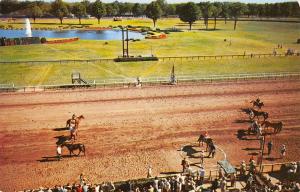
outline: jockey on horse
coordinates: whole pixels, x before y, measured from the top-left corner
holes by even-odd
[[[77,125],[75,124],[77,124],[76,119],[77,118],[75,114],[73,114],[71,119],[67,120],[66,127],[69,128],[70,132],[70,139],[74,138],[74,140],[76,140],[75,136],[76,128]]]

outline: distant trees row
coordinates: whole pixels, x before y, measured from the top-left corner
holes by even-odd
[[[208,18],[214,18],[215,22],[214,29],[216,29],[216,22],[217,18],[224,18],[225,23],[228,18],[233,18],[235,22],[234,27],[235,30],[238,19],[241,15],[252,17],[300,17],[300,9],[297,2],[290,2],[266,4],[258,4],[252,3],[246,4],[242,3],[220,2],[216,2],[212,3],[208,2],[193,3],[169,4],[164,0],[156,0],[148,4],[132,3],[123,3],[116,1],[112,3],[103,3],[99,0],[92,3],[87,0],[83,0],[82,2],[70,3],[65,2],[62,0],[56,0],[52,2],[37,1],[33,2],[29,1],[7,0],[0,0],[0,14],[9,15],[26,15],[35,19],[42,16],[49,17],[54,16],[59,18],[60,22],[63,23],[63,18],[72,14],[76,16],[81,24],[81,18],[89,14],[97,18],[99,23],[101,18],[108,16],[117,16],[132,15],[136,17],[142,16],[146,16],[152,19],[155,27],[156,22],[160,17],[173,16],[178,16],[183,21],[189,23],[191,29],[193,23],[202,17],[207,30],[208,28]]]

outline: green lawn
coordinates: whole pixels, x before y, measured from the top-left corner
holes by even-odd
[[[197,22],[192,31],[187,31],[188,25],[183,23],[178,19],[160,19],[157,26],[162,29],[174,27],[180,28],[186,30],[183,32],[170,33],[167,38],[162,40],[143,40],[135,42],[130,42],[130,55],[148,55],[152,53],[158,56],[179,56],[229,54],[272,53],[277,44],[283,44],[283,49],[276,50],[280,53],[285,52],[287,48],[292,48],[300,51],[300,44],[295,43],[300,36],[300,23],[286,23],[242,21],[238,22],[237,30],[233,32],[233,22],[228,22],[218,21],[217,26],[218,30],[212,31],[207,31],[203,30],[204,26],[202,21]],[[69,83],[71,71],[79,71],[88,79],[146,76],[165,76],[169,74],[172,65],[175,64],[177,74],[210,74],[256,72],[300,71],[299,66],[300,61],[299,57],[282,58],[244,59],[235,59],[196,61],[184,61],[124,63],[115,63],[111,62],[88,64],[84,63],[56,64],[0,64],[0,74],[1,78],[0,83],[6,83],[13,82],[19,85],[31,85],[55,83]],[[107,41],[81,40],[71,43],[50,45],[36,45],[0,47],[0,61],[48,60],[75,59],[115,58],[122,53],[120,41]],[[113,22],[112,19],[105,19],[98,25],[96,20],[89,19],[82,22],[94,26],[114,26],[123,25],[152,26],[152,21],[148,19],[126,20],[118,22]],[[48,27],[53,28],[59,28],[58,20],[54,19],[45,19],[41,20],[37,20],[37,24],[33,24],[34,28]],[[72,19],[64,20],[64,26],[68,26],[68,24],[77,24],[78,20]],[[16,23],[9,23],[16,28],[23,26],[23,21],[17,19]],[[210,27],[213,28],[213,22],[210,20]],[[2,21],[2,25],[8,25],[8,23]]]
[[[91,80],[118,78],[134,77],[169,76],[172,66],[175,65],[175,71],[177,75],[194,75],[217,74],[249,73],[272,72],[288,72],[295,71],[300,72],[300,57],[270,57],[266,58],[238,59],[208,60],[192,61],[188,60],[148,62],[141,62],[119,63],[112,62],[98,63],[89,63],[49,64],[0,64],[0,75],[1,77],[0,84],[13,83],[16,85],[31,85],[52,84],[71,83],[71,72],[80,72],[83,77],[88,80]]]

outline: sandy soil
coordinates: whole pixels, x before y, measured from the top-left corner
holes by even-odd
[[[275,81],[251,81],[236,83],[198,84],[120,89],[111,89],[60,91],[33,93],[0,93],[0,174],[0,190],[6,191],[21,190],[25,188],[35,188],[77,182],[79,174],[83,171],[91,182],[114,181],[145,177],[148,165],[152,165],[154,175],[161,175],[181,170],[180,162],[182,153],[178,150],[183,147],[187,149],[193,147],[200,133],[206,130],[220,148],[224,150],[228,158],[232,164],[239,164],[242,159],[248,160],[253,152],[257,151],[260,142],[250,135],[249,140],[241,140],[237,138],[237,132],[241,129],[245,130],[249,127],[248,116],[240,110],[250,106],[249,101],[259,96],[265,103],[263,110],[269,112],[269,121],[283,121],[284,127],[283,131],[276,135],[266,136],[267,141],[272,140],[274,144],[273,162],[300,160],[300,81],[296,80],[290,81],[279,80]],[[80,124],[78,142],[85,144],[87,149],[86,156],[68,158],[67,156],[61,161],[53,161],[56,151],[57,136],[69,136],[69,131],[58,129],[64,127],[66,121],[73,113],[82,114],[86,117]],[[207,169],[215,166],[217,160],[225,158],[219,150],[215,159],[206,158],[205,162]],[[279,147],[282,143],[287,145],[287,156],[283,159],[279,159]],[[198,162],[197,158],[190,157],[191,162]],[[62,154],[69,155],[65,148]],[[265,159],[263,163],[271,163]]]

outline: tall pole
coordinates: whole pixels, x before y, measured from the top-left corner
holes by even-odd
[[[128,47],[129,49],[128,43],[129,39],[128,38],[128,27],[127,25],[126,34],[126,42],[127,48],[126,46],[127,57],[129,57],[129,50]]]
[[[125,57],[125,53],[124,50],[125,52],[124,47],[124,30],[122,26],[122,47],[123,53],[123,57]]]
[[[264,134],[262,138],[263,140],[263,144],[261,152],[261,156],[260,169],[259,171],[262,172],[263,170],[262,169],[262,165],[264,153],[265,140],[265,136]]]

